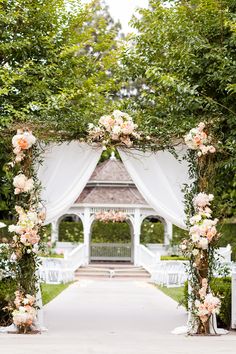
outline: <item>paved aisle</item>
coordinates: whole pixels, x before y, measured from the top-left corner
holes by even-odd
[[[183,309],[178,309],[175,302],[151,285],[144,282],[134,281],[101,280],[97,281],[84,281],[72,285],[45,308],[45,323],[49,330],[48,333],[34,336],[0,335],[0,354],[42,354],[75,354],[164,354],[191,354],[207,352],[207,354],[223,354],[236,353],[236,336],[231,334],[227,336],[202,338],[198,337],[189,337],[172,335],[170,330],[185,323],[186,315]]]

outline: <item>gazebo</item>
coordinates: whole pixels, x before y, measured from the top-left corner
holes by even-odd
[[[134,184],[123,163],[112,154],[110,159],[98,164],[85,187],[72,206],[65,212],[52,222],[52,242],[58,242],[59,234],[59,224],[65,217],[73,215],[76,220],[80,219],[83,225],[84,241],[86,256],[86,260],[85,264],[89,264],[92,261],[128,261],[137,265],[139,264],[139,251],[141,227],[143,220],[149,217],[156,218],[164,224],[164,244],[152,247],[166,248],[172,238],[172,223],[158,215],[147,203]],[[102,211],[109,211],[111,210],[125,212],[127,218],[126,220],[130,227],[131,237],[131,242],[128,244],[107,243],[107,244],[92,243],[91,235],[92,225],[96,218],[96,214]]]

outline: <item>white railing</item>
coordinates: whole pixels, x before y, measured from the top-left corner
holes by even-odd
[[[104,261],[131,261],[132,257],[132,249],[131,251],[132,246],[131,244],[113,243],[92,243],[90,247],[90,260],[95,261],[103,260]]]
[[[80,244],[79,246],[74,249],[69,253],[66,255],[65,259],[67,266],[67,268],[73,269],[74,271],[80,267],[85,264],[86,252],[86,248],[85,244]]]
[[[86,258],[86,247],[84,244],[80,244],[80,245],[67,254],[65,258],[59,258],[41,257],[41,265],[39,269],[39,275],[40,279],[44,282],[53,284],[66,283],[74,280],[75,275],[74,274],[76,269],[85,264]]]
[[[146,247],[143,245],[139,245],[138,248],[138,263],[150,273],[152,274],[153,270],[157,263],[158,262],[160,261],[160,256],[158,253],[156,254],[151,251]]]

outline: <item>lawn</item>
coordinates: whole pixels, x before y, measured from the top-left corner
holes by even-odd
[[[156,287],[168,296],[170,297],[177,302],[181,304],[183,302],[184,296],[184,287],[178,287],[168,288],[164,286],[164,287],[156,285]]]
[[[42,299],[43,305],[44,305],[51,301],[63,291],[71,284],[74,282],[69,282],[71,283],[63,284],[48,284],[42,283],[41,285]]]

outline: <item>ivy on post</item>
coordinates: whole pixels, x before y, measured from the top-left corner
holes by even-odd
[[[14,157],[11,163],[13,174],[13,181],[15,200],[15,215],[16,223],[9,226],[9,231],[13,233],[12,250],[11,258],[16,261],[16,271],[17,285],[18,289],[15,293],[15,300],[10,306],[12,311],[13,321],[19,333],[27,333],[32,331],[36,323],[37,313],[36,295],[37,291],[37,272],[39,261],[37,254],[40,239],[39,232],[45,217],[45,213],[41,209],[40,199],[39,195],[40,191],[40,185],[34,168],[38,158],[38,153],[36,143],[36,139],[32,133],[28,128],[18,130],[12,141]]]
[[[185,143],[190,150],[188,156],[190,175],[194,180],[193,184],[187,189],[185,197],[186,197],[187,224],[189,228],[189,239],[184,240],[181,246],[184,253],[190,257],[190,280],[191,292],[190,297],[192,321],[190,331],[193,334],[207,335],[214,334],[213,321],[212,316],[219,312],[221,303],[219,298],[213,295],[210,289],[210,282],[212,277],[214,266],[214,248],[219,237],[216,227],[218,219],[213,218],[212,203],[214,195],[210,193],[210,183],[213,177],[214,167],[212,157],[216,150],[212,144],[212,138],[205,132],[205,123],[200,123],[197,127],[192,129],[185,137]]]

